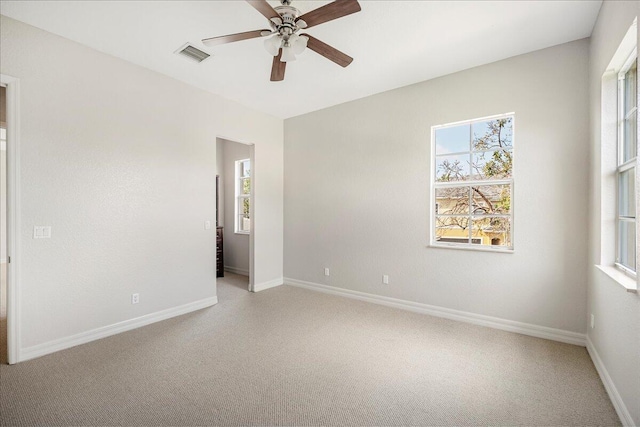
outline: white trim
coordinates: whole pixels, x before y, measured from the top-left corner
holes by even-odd
[[[21,340],[21,334],[19,321],[21,308],[20,275],[21,252],[20,247],[20,123],[20,83],[19,79],[0,73],[0,84],[6,86],[7,128],[7,237],[7,254],[11,261],[7,268],[7,358],[9,365],[19,362],[19,344]]]
[[[245,276],[249,276],[249,271],[248,269],[238,268],[230,266],[225,265],[224,267],[224,271],[227,271],[232,273],[241,275]]]
[[[36,345],[20,350],[19,361],[21,362],[65,349],[131,330],[167,319],[185,314],[215,305],[218,301],[217,296],[212,297],[163,310],[88,331]]]
[[[462,250],[492,252],[514,254],[512,253],[516,252],[508,247],[488,245],[476,244],[470,244],[447,242],[440,243],[432,243],[426,244],[426,247],[431,248],[438,248],[451,249]]]
[[[615,385],[589,336],[587,334],[586,342],[588,351],[613,405],[621,421],[624,426],[635,426],[635,424]]]
[[[275,287],[280,286],[284,284],[283,278],[282,277],[280,278],[265,282],[256,284],[254,285],[252,290],[253,292],[257,292],[261,291]]]
[[[624,271],[616,266],[617,267],[602,265],[595,265],[595,267],[601,271],[621,286],[626,289],[627,292],[634,293],[638,293],[638,288],[637,284],[636,279],[632,277]]]
[[[463,322],[522,334],[581,346],[586,346],[586,335],[580,333],[531,324],[483,315],[415,302],[350,290],[289,278],[285,277],[285,284],[325,293],[336,295],[405,310]]]

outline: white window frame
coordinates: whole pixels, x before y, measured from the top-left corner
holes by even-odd
[[[250,191],[247,195],[243,193],[243,182],[247,179],[251,180],[251,160],[247,158],[235,161],[235,211],[234,230],[236,234],[242,234],[249,235],[251,231],[241,230],[240,227],[240,217],[242,212],[241,207],[247,199],[249,201],[250,211],[249,219],[251,220],[251,196],[253,189],[252,183],[250,180]],[[249,162],[250,167],[250,171],[249,175],[241,175],[242,169],[242,164],[245,162]],[[250,224],[250,230],[252,227]]]
[[[466,125],[472,126],[473,124],[482,122],[510,117],[512,118],[512,145],[511,152],[515,159],[515,141],[516,137],[515,120],[515,112],[510,112],[440,125],[431,127],[431,160],[430,187],[431,195],[429,204],[430,208],[430,247],[508,253],[514,253],[515,219],[514,195],[515,171],[513,168],[511,178],[496,180],[477,180],[446,182],[436,182],[437,169],[436,148],[436,131],[441,129]],[[506,184],[510,185],[511,196],[510,215],[482,215],[482,217],[506,217],[510,218],[511,246],[495,246],[472,243],[464,243],[444,242],[437,240],[436,229],[436,213],[434,207],[439,205],[436,196],[436,188],[465,187],[487,185],[499,185]],[[469,229],[469,241],[473,242],[472,227],[470,224]],[[472,220],[474,216],[470,211],[468,217]],[[471,148],[468,152],[471,156],[473,152]]]
[[[637,60],[637,46],[629,56],[624,63],[618,74],[617,111],[617,146],[616,179],[616,216],[615,239],[615,267],[621,270],[626,274],[634,278],[637,278],[637,264],[633,270],[620,262],[622,243],[620,239],[620,224],[622,221],[634,223],[636,227],[638,226],[637,219],[637,212],[635,217],[622,216],[620,212],[621,193],[620,182],[621,174],[630,170],[634,170],[634,175],[638,172],[636,167],[637,163],[637,146],[636,149],[636,156],[624,161],[624,156],[625,134],[624,129],[626,121],[636,112],[636,116],[638,109],[637,100],[635,107],[625,115],[625,75]],[[638,206],[635,202],[635,197],[636,191],[633,195],[634,206]],[[637,72],[636,74],[636,86],[638,83]],[[635,246],[637,252],[637,236]]]

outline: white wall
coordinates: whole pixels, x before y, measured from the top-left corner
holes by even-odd
[[[581,40],[509,59],[285,120],[285,277],[580,333],[585,333],[587,264],[588,98],[587,90],[588,40]],[[468,251],[425,247],[428,241],[430,138],[430,126],[515,111],[515,254]],[[390,285],[381,284],[382,274],[390,275]],[[331,268],[331,277],[323,277],[323,266]]]
[[[7,262],[7,209],[7,160],[6,151],[0,149],[0,236],[0,262],[4,263]]]
[[[6,232],[7,218],[6,204],[7,200],[7,176],[6,174],[7,166],[6,147],[3,146],[0,150],[0,237],[0,262],[6,262],[7,258],[7,236]],[[0,128],[6,128],[6,87],[0,87]]]
[[[246,234],[239,234],[235,233],[235,166],[235,161],[250,158],[251,147],[247,145],[231,141],[224,141],[224,191],[225,205],[224,238],[224,261],[225,267],[229,267],[236,272],[243,272],[249,273],[250,235]]]
[[[218,226],[224,226],[224,194],[225,196],[224,187],[224,140],[217,138],[216,141],[216,174],[218,178]]]
[[[162,310],[215,296],[215,229],[204,230],[204,220],[214,220],[215,200],[216,136],[254,143],[256,160],[270,166],[256,172],[256,208],[261,214],[255,232],[255,282],[279,281],[282,276],[282,221],[283,121],[255,111],[142,68],[8,18],[1,17],[0,73],[21,79],[21,228],[22,250],[21,259],[21,351],[28,353],[51,342]],[[52,225],[51,240],[31,238],[33,225]],[[132,292],[140,292],[140,304],[131,306],[130,299]]]
[[[634,1],[624,2],[604,1],[591,38],[589,87],[590,91],[591,142],[590,147],[591,160],[590,189],[590,219],[588,308],[587,315],[593,314],[595,318],[595,328],[588,330],[588,335],[628,413],[636,425],[640,425],[640,296],[629,292],[595,267],[600,261],[600,255],[602,238],[601,229],[601,154],[603,148],[601,144],[601,78],[634,18],[640,15],[640,2]]]

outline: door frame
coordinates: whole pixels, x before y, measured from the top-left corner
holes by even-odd
[[[0,84],[6,87],[7,129],[7,229],[7,329],[7,359],[9,364],[14,364],[20,361],[20,319],[21,295],[19,286],[20,282],[20,184],[20,83],[19,79],[0,73]]]
[[[248,146],[250,151],[251,175],[250,215],[251,225],[249,235],[249,278],[248,291],[255,292],[255,274],[254,263],[255,217],[255,149],[256,145],[253,143],[244,142],[236,138],[227,136],[217,135],[216,140],[216,146],[219,140],[223,140]]]

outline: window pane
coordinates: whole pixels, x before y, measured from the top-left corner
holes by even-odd
[[[619,173],[619,193],[618,197],[619,203],[619,216],[636,217],[635,200],[635,168]]]
[[[467,123],[466,125],[438,129],[435,131],[436,145],[436,155],[444,154],[466,152],[470,151],[470,127]]]
[[[250,176],[251,173],[250,168],[250,160],[246,160],[241,163],[241,172],[240,170],[241,176]]]
[[[497,148],[511,148],[513,145],[513,121],[510,116],[509,118],[505,118],[475,123],[472,126],[472,134],[473,138],[472,142],[473,150],[478,151],[487,150]]]
[[[442,238],[451,239],[451,238],[462,239],[467,243],[469,238],[469,217],[464,216],[456,217],[438,217],[436,219],[436,241],[438,241]]]
[[[243,232],[250,232],[250,220],[249,218],[242,215],[239,216],[238,231]]]
[[[250,185],[251,181],[250,178],[244,178],[242,179],[241,180],[241,194],[249,194],[251,193],[251,189]]]
[[[476,215],[491,214],[511,214],[511,184],[505,184],[503,185],[475,186],[472,187],[472,204],[472,213]]]
[[[442,156],[436,156],[436,181],[440,182],[457,181],[462,181],[468,179],[469,175],[469,164],[470,158],[468,154],[464,155]]]
[[[511,222],[509,218],[477,218],[477,217],[472,220],[472,238],[480,238],[482,246],[492,246],[511,247]]]
[[[618,221],[618,233],[619,237],[618,242],[618,262],[624,266],[634,271],[636,270],[635,237],[635,221]]]
[[[637,145],[637,109],[624,123],[623,153],[623,162],[636,157]]]
[[[495,151],[483,152],[473,154],[472,173],[472,179],[508,179],[512,177],[513,160],[512,151],[510,150],[499,150]]]
[[[637,74],[637,61],[633,61],[632,67],[629,69],[625,75],[624,83],[625,87],[624,93],[625,107],[625,116],[630,111],[637,105],[637,94],[636,90]]]
[[[470,188],[466,186],[462,187],[444,188],[436,188],[436,202],[438,205],[438,211],[435,213],[452,215],[454,214],[463,215],[469,215],[469,194]]]

